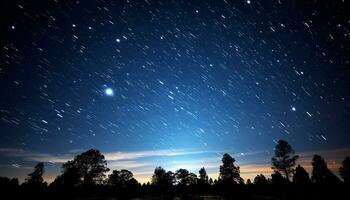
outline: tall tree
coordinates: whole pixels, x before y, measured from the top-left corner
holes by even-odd
[[[211,178],[209,178],[208,183],[211,185],[215,184],[214,183],[213,179]]]
[[[239,167],[234,165],[235,159],[228,154],[226,152],[223,156],[222,160],[222,164],[220,167],[219,181],[227,183],[239,183],[242,179],[240,176],[240,171]]]
[[[264,185],[269,183],[265,176],[262,174],[258,175],[254,178],[254,184],[259,185]]]
[[[246,184],[247,185],[251,185],[252,183],[250,179],[247,179]]]
[[[9,189],[14,189],[18,187],[19,186],[19,182],[17,178],[13,178],[11,179],[7,177],[0,177],[0,188],[4,191],[8,190]]]
[[[312,160],[312,164],[313,168],[312,173],[311,180],[316,183],[321,184],[330,184],[341,183],[340,179],[333,174],[328,168],[326,163],[323,157],[319,155],[314,155]]]
[[[173,185],[174,183],[174,174],[170,171],[166,172],[166,170],[164,168],[160,167],[156,167],[152,176],[152,181],[151,181],[153,185],[164,187],[169,187]]]
[[[339,170],[340,175],[343,179],[345,184],[350,184],[350,157],[346,157],[342,163],[342,165]]]
[[[279,140],[275,148],[274,153],[275,154],[273,158],[272,159],[272,168],[276,171],[278,171],[284,174],[285,178],[289,181],[290,176],[293,174],[297,159],[298,159],[298,155],[294,155],[294,151],[290,144],[286,141],[282,140]]]
[[[43,182],[43,177],[42,177],[45,171],[44,168],[44,164],[43,162],[39,162],[34,168],[34,171],[32,173],[28,174],[28,178],[27,176],[26,181],[28,184],[42,184]]]
[[[89,150],[78,155],[71,161],[69,161],[63,164],[63,167],[64,171],[68,171],[72,168],[77,169],[79,175],[82,179],[84,184],[93,184],[101,181],[105,175],[103,174],[108,171],[110,170],[107,168],[107,163],[105,159],[103,154],[101,154],[98,150],[92,149]]]
[[[197,183],[196,182],[197,176],[195,174],[191,173],[186,169],[178,169],[175,173],[175,177],[179,185],[185,186],[193,184]]]
[[[113,170],[112,174],[110,174],[108,179],[108,183],[115,186],[125,186],[131,183],[131,182],[134,183],[135,181],[133,177],[133,173],[127,170],[123,169],[121,170]]]
[[[297,184],[307,184],[311,183],[310,178],[308,173],[302,166],[298,165],[295,170],[295,173],[293,177],[293,182]]]
[[[208,176],[204,167],[202,167],[199,171],[199,183],[204,184],[208,184]]]
[[[79,170],[74,165],[70,165],[68,168],[68,163],[72,163],[73,162],[68,162],[67,161],[66,166],[63,170],[61,175],[57,176],[57,177],[52,184],[55,186],[72,187],[76,186],[80,184],[81,184],[82,180]]]
[[[271,180],[272,184],[280,185],[282,184],[286,184],[290,182],[287,178],[286,178],[278,171],[274,171],[272,175],[271,173]]]

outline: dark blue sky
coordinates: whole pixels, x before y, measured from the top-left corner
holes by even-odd
[[[335,152],[332,157],[343,158],[350,147],[349,123],[350,119],[350,70],[349,66],[350,44],[350,31],[349,2],[336,1],[290,1],[282,0],[220,1],[77,1],[73,2],[51,1],[26,2],[20,1],[2,2],[1,21],[0,100],[0,157],[1,175],[14,174],[31,166],[37,161],[51,162],[56,171],[61,161],[86,149],[96,148],[107,154],[131,155],[131,159],[125,158],[109,159],[118,167],[120,162],[125,168],[144,167],[146,162],[173,167],[179,163],[190,168],[194,163],[190,160],[201,159],[201,165],[217,163],[222,152],[228,152],[236,156],[239,163],[248,163],[262,157],[267,159],[256,162],[268,164],[276,141],[282,139],[289,141],[297,152]]]

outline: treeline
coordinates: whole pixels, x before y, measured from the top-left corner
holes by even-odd
[[[33,172],[29,174],[20,186],[17,178],[0,177],[0,187],[4,195],[19,196],[34,195],[38,198],[75,198],[85,197],[96,198],[118,197],[124,199],[135,197],[159,197],[164,199],[179,196],[185,199],[190,198],[196,199],[202,196],[215,195],[230,197],[238,197],[256,199],[268,197],[278,197],[284,199],[306,197],[310,199],[324,198],[326,194],[332,197],[346,193],[346,189],[350,184],[350,157],[346,157],[339,169],[340,179],[328,169],[326,162],[322,156],[314,155],[312,161],[312,172],[311,177],[302,166],[296,164],[299,157],[288,142],[280,139],[275,148],[271,163],[273,171],[270,179],[261,174],[257,175],[253,180],[248,179],[245,181],[240,175],[240,168],[235,163],[235,159],[227,153],[223,155],[218,178],[214,180],[208,176],[204,167],[199,170],[198,175],[190,172],[186,169],[179,169],[174,172],[168,171],[161,167],[156,167],[150,182],[141,184],[135,179],[132,172],[125,169],[112,171],[107,177],[106,174],[109,170],[104,155],[97,150],[91,149],[78,155],[73,159],[63,164],[61,174],[49,185],[43,180],[44,168],[44,163],[40,162],[34,168]]]

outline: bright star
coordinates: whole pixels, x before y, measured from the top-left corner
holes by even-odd
[[[106,88],[105,90],[105,94],[108,96],[113,96],[114,95],[114,91],[110,88]]]
[[[247,0],[246,2],[247,4],[251,4],[251,0]]]
[[[292,111],[296,111],[296,108],[293,106],[291,107]]]

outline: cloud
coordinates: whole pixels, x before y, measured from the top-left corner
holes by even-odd
[[[134,161],[110,161],[112,162],[108,162],[108,167],[112,169],[131,169],[144,167],[149,165],[149,163]]]
[[[158,150],[140,151],[120,152],[122,151],[113,152],[109,152],[103,153],[107,161],[114,161],[133,160],[141,158],[154,157],[167,157],[189,155],[209,153],[213,153],[213,151],[190,151],[183,149],[173,149],[171,150]],[[69,151],[69,154],[56,154],[58,155],[43,153],[39,153],[28,151],[22,149],[10,148],[0,148],[0,155],[8,157],[17,158],[21,158],[26,161],[46,162],[55,163],[63,163],[74,158],[74,153],[78,152],[82,152],[84,150],[73,150]]]
[[[190,151],[182,149],[176,149],[172,150],[156,150],[144,151],[124,152],[114,152],[104,153],[106,161],[110,161],[127,160],[150,157],[167,157],[176,156],[189,155],[200,154],[209,153],[213,153],[213,151]]]
[[[73,156],[68,154],[60,155],[55,155],[43,153],[39,153],[28,151],[22,149],[8,148],[0,148],[0,154],[3,156],[14,158],[20,158],[24,160],[25,161],[47,162],[54,163],[63,163],[73,158]]]

